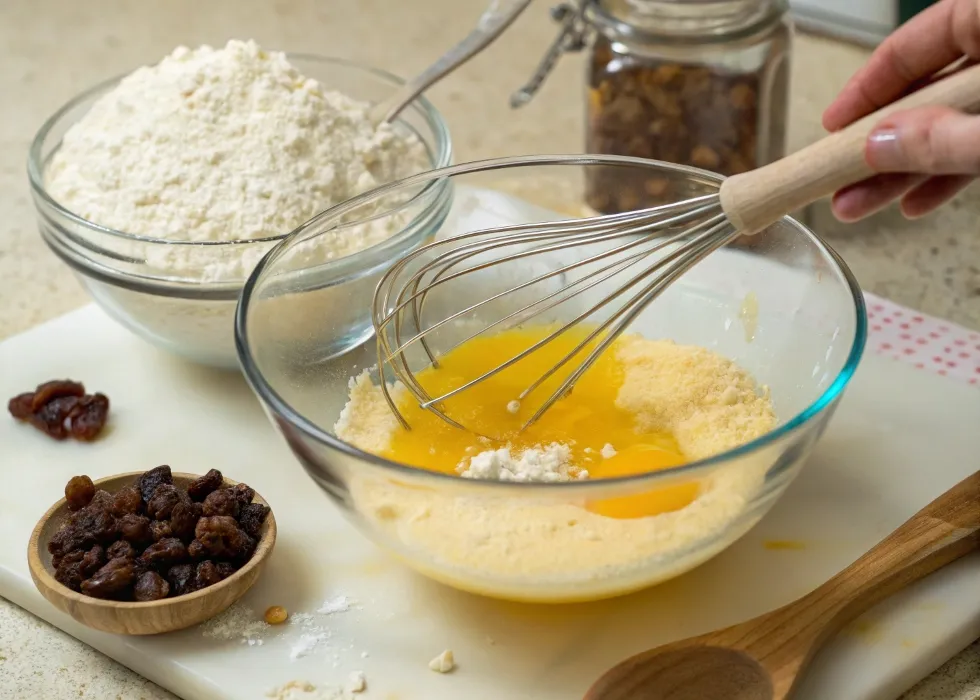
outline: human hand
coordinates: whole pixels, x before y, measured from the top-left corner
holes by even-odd
[[[833,201],[833,212],[842,221],[855,221],[881,209],[895,199],[900,199],[902,213],[909,218],[922,216],[949,200],[980,174],[980,117],[941,107],[929,107],[904,111],[884,118],[874,129],[866,144],[865,159],[878,175],[836,192]],[[865,66],[855,74],[822,116],[825,129],[836,131],[897,99],[912,88],[959,60],[980,60],[980,0],[941,0],[912,19],[887,38],[875,51]]]

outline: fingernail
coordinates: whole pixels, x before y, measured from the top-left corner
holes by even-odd
[[[893,129],[882,129],[873,132],[868,139],[866,149],[866,158],[871,167],[880,172],[902,172],[906,161],[898,132]]]

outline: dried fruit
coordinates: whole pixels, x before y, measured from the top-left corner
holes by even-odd
[[[273,625],[277,625],[285,622],[288,616],[287,610],[281,606],[271,606],[264,612],[264,619],[267,624]]]
[[[183,562],[187,557],[186,547],[179,539],[171,537],[160,540],[147,547],[143,552],[141,556],[142,561],[150,566],[167,568]]]
[[[77,550],[67,554],[62,557],[56,557],[53,561],[55,568],[55,578],[58,582],[72,590],[79,592],[82,581],[87,577],[82,571],[81,563],[87,553],[81,550]]]
[[[53,400],[65,397],[81,397],[86,393],[83,384],[70,380],[53,380],[38,385],[33,393],[31,409],[34,413]]]
[[[8,401],[8,411],[16,420],[27,421],[32,414],[32,405],[34,392],[27,392],[15,396]]]
[[[147,502],[146,507],[146,512],[147,516],[154,520],[166,520],[171,517],[171,513],[174,507],[183,500],[189,501],[185,493],[179,490],[178,487],[172,484],[161,484],[154,491],[151,497]]]
[[[99,392],[93,395],[87,395],[77,400],[70,413],[70,432],[73,438],[80,441],[91,441],[97,438],[107,422],[109,410],[109,401],[107,397]]]
[[[244,556],[248,549],[251,539],[239,528],[235,519],[229,516],[205,516],[198,521],[195,531],[195,536],[213,557],[223,559],[234,559]]]
[[[84,553],[82,558],[79,564],[81,572],[87,577],[92,575],[107,563],[108,559],[105,549],[99,545],[95,545],[91,549]]]
[[[108,547],[106,551],[107,558],[110,560],[116,558],[135,558],[137,553],[134,547],[128,542],[124,540],[118,540]]]
[[[150,522],[149,526],[152,538],[155,543],[163,539],[170,538],[173,536],[170,521],[157,521],[155,520]]]
[[[189,557],[193,560],[200,560],[206,558],[210,554],[199,540],[194,539],[187,545],[187,552]]]
[[[171,591],[174,596],[178,596],[183,595],[193,590],[192,585],[195,572],[195,567],[190,564],[180,564],[167,569],[166,578],[171,587]]]
[[[113,497],[113,503],[111,507],[111,512],[118,517],[128,514],[139,514],[143,508],[142,496],[139,488],[135,483],[118,491]]]
[[[178,596],[210,586],[230,576],[253,555],[261,529],[270,509],[261,503],[253,503],[254,491],[244,484],[231,488],[211,488],[223,482],[220,472],[213,470],[193,483],[204,502],[194,502],[186,490],[174,484],[169,466],[161,466],[142,474],[137,481],[114,494],[97,488],[87,476],[74,477],[65,487],[65,496],[71,510],[62,526],[47,543],[56,580],[75,591],[98,598],[146,601]],[[235,513],[238,518],[230,515],[204,515],[206,511]],[[20,399],[18,405],[21,410],[27,399]],[[143,497],[149,491],[149,502]]]
[[[239,568],[230,562],[218,562],[216,566],[218,572],[222,580],[229,577],[235,573]]]
[[[134,562],[129,559],[118,558],[111,560],[97,571],[93,576],[81,583],[81,593],[98,598],[121,598],[129,591],[135,579]]]
[[[243,483],[238,483],[230,489],[234,494],[242,507],[252,503],[255,493],[254,489]]]
[[[220,582],[222,579],[214,562],[210,560],[206,560],[199,563],[196,568],[194,580],[192,584],[195,590],[199,590]]]
[[[69,429],[66,424],[79,399],[71,396],[66,396],[53,399],[36,410],[28,419],[31,424],[54,439],[61,440],[67,437],[69,433]]]
[[[221,472],[215,469],[211,469],[204,475],[190,482],[187,488],[187,492],[191,499],[196,502],[201,502],[212,492],[222,487],[223,483],[223,476]]]
[[[121,538],[126,541],[137,547],[144,545],[152,541],[152,536],[149,519],[144,516],[132,514],[128,514],[121,517],[117,520],[118,531]]]
[[[744,172],[781,157],[784,148],[787,99],[787,75],[784,69],[771,72],[769,60],[757,68],[740,69],[729,64],[687,63],[651,56],[624,56],[610,39],[600,34],[594,44],[590,68],[586,152],[638,157],[689,165],[729,175]],[[709,193],[710,189],[687,178],[671,177],[662,170],[612,166],[587,169],[586,202],[600,213],[618,213]],[[776,47],[773,56],[783,50]]]
[[[240,502],[238,497],[234,491],[230,489],[221,489],[213,492],[206,497],[203,503],[203,514],[208,517],[217,516],[229,516],[233,518],[238,517],[240,509]]]
[[[8,401],[8,410],[15,419],[27,422],[56,440],[62,440],[70,435],[80,441],[91,441],[99,435],[108,418],[109,404],[108,398],[104,394],[85,395],[84,385],[70,380],[55,380],[41,384],[32,392],[19,394]]]
[[[148,502],[152,497],[154,492],[159,485],[164,484],[173,484],[173,479],[171,469],[168,465],[162,465],[148,471],[143,474],[139,479],[137,483],[144,501]]]
[[[180,502],[174,506],[170,518],[170,526],[173,536],[177,537],[186,542],[188,542],[194,538],[194,534],[196,523],[203,513],[203,508],[200,503],[186,502]]]
[[[72,477],[68,482],[65,488],[65,496],[69,510],[76,511],[88,505],[92,500],[96,492],[94,484],[90,477],[83,475]]]
[[[270,510],[268,506],[260,503],[251,503],[241,508],[239,516],[240,527],[249,535],[254,538],[259,538],[262,526]]]
[[[170,586],[168,582],[155,571],[148,571],[141,574],[137,580],[134,589],[134,597],[136,601],[145,602],[163,599],[167,597],[170,591]]]

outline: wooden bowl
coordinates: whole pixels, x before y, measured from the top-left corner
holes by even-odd
[[[274,516],[271,510],[265,520],[252,558],[234,574],[214,585],[182,596],[147,602],[124,602],[94,598],[73,591],[56,580],[47,544],[69,515],[66,499],[62,498],[47,511],[34,528],[28,546],[28,562],[31,575],[37,590],[54,606],[88,627],[106,632],[129,635],[150,635],[180,630],[200,623],[221,613],[246,593],[258,578],[274,546],[277,532]],[[113,493],[135,482],[145,472],[132,472],[100,479],[94,482],[97,487]],[[197,475],[175,472],[172,479],[175,485],[186,487]],[[269,505],[257,492],[253,501]],[[237,482],[225,479],[224,486],[234,486]]]

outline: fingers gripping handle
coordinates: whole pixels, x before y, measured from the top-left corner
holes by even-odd
[[[731,223],[744,234],[757,233],[789,213],[831,194],[843,187],[862,181],[874,174],[865,157],[865,145],[871,132],[884,117],[905,110],[927,106],[943,106],[973,113],[980,111],[980,64],[954,73],[917,91],[806,147],[775,162],[752,171],[732,176],[723,182],[720,192],[722,206]]]

